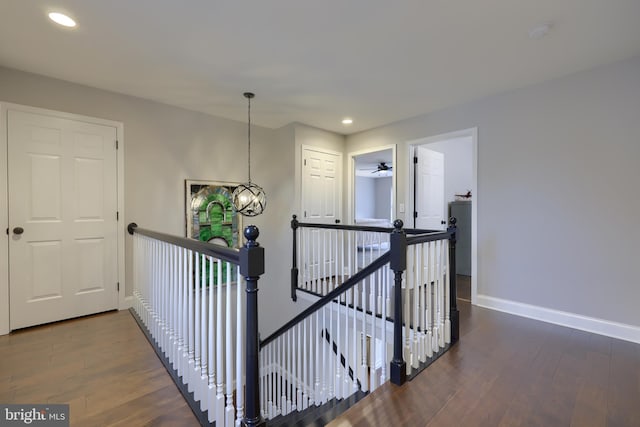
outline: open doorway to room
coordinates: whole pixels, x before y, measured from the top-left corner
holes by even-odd
[[[390,227],[395,217],[396,182],[394,169],[395,161],[395,146],[384,146],[350,154],[350,169],[349,176],[350,180],[349,219],[353,224],[384,227]]]
[[[409,142],[410,163],[408,204],[413,217],[412,226],[421,229],[441,230],[447,227],[448,218],[456,217],[458,227],[456,249],[457,298],[474,303],[477,295],[477,208],[477,129],[473,128]]]

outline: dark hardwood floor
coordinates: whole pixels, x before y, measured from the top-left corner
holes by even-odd
[[[332,427],[361,426],[622,426],[640,427],[640,345],[481,308],[460,301],[461,321],[461,341],[415,379],[400,387],[387,383],[332,422]]]
[[[640,345],[479,308],[460,301],[461,319],[461,341],[451,350],[410,382],[399,388],[387,383],[332,422],[332,426],[640,426]],[[198,426],[197,421],[129,313],[123,310],[24,330],[0,338],[0,403],[70,403],[72,426]]]
[[[45,403],[69,403],[71,426],[85,427],[96,426],[199,426],[198,422],[132,317],[128,311],[107,313],[26,329],[4,336],[0,336],[0,403],[36,404]]]

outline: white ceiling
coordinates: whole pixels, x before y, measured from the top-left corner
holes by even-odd
[[[345,134],[356,132],[462,103],[508,89],[520,87],[640,54],[640,0],[399,0],[327,0],[323,1],[287,0],[253,1],[235,0],[0,0],[0,65],[23,70],[242,121],[246,120],[245,90],[257,93],[252,106],[252,122],[274,128],[296,121]],[[79,24],[75,30],[65,30],[48,21],[46,13],[53,10],[68,12]],[[530,39],[527,32],[542,22],[553,22],[553,30],[541,40]],[[339,123],[344,116],[353,117],[354,123],[347,127]]]

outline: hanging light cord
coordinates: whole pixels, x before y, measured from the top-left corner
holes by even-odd
[[[247,97],[248,101],[248,181],[250,185],[251,183],[251,153],[251,116],[250,112],[251,106],[251,97],[249,96]]]

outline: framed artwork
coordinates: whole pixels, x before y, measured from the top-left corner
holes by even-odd
[[[186,180],[185,184],[186,232],[186,237],[233,248],[239,248],[241,244],[242,217],[234,210],[232,202],[232,193],[238,184],[225,182]]]
[[[242,216],[234,210],[232,202],[232,194],[238,183],[191,180],[185,180],[186,237],[231,248],[239,248],[242,244],[241,234],[242,228]],[[227,263],[222,264],[222,281],[226,280],[227,274]],[[208,264],[203,283],[208,287],[209,277]],[[231,272],[232,283],[237,281],[237,273],[234,267]],[[214,283],[218,282],[217,276],[218,269],[214,268]]]

